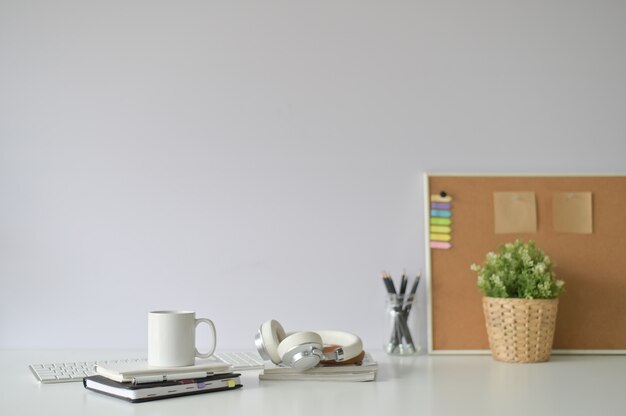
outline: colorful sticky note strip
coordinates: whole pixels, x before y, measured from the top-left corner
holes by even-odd
[[[448,234],[443,234],[431,233],[430,236],[430,240],[433,241],[449,241],[451,240],[451,236]]]
[[[452,201],[452,197],[450,195],[442,196],[438,194],[434,194],[436,195],[431,195],[431,202],[450,202]]]
[[[431,248],[440,249],[450,249],[451,247],[451,243],[447,242],[432,241],[430,242],[430,246]]]
[[[451,239],[451,219],[452,214],[451,209],[451,205],[452,197],[444,192],[443,191],[439,194],[431,195],[430,230],[430,247],[436,249],[448,249],[452,246],[449,242]]]
[[[445,226],[431,225],[430,228],[431,233],[439,233],[450,234],[451,232],[451,227],[447,226]]]
[[[431,216],[434,217],[438,217],[447,218],[451,217],[451,211],[447,210],[431,210]]]
[[[435,225],[451,225],[452,221],[450,218],[444,218],[432,217],[430,220],[430,224]]]
[[[444,209],[448,210],[451,208],[451,204],[449,203],[432,202],[431,204],[431,208],[436,209]]]

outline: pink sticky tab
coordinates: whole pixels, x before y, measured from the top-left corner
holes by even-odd
[[[450,249],[451,247],[451,243],[447,242],[433,241],[430,242],[430,247],[436,249]]]

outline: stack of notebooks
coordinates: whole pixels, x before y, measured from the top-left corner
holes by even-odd
[[[84,378],[83,383],[85,388],[100,393],[132,402],[142,402],[167,398],[237,389],[242,387],[240,380],[240,374],[233,373],[230,365],[220,361],[212,360],[204,360],[193,366],[164,368],[148,366],[147,361],[125,362],[95,367],[96,375]]]
[[[346,365],[338,364],[321,364],[308,370],[300,371],[294,368],[281,365],[267,364],[262,372],[259,376],[259,380],[278,380],[301,381],[356,381],[358,382],[375,380],[377,373],[378,365],[367,352],[365,353],[361,362]]]

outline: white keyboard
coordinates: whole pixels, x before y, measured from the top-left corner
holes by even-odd
[[[263,369],[264,367],[264,362],[257,352],[215,352],[214,357],[233,366],[233,371],[239,371]]]
[[[32,364],[28,366],[40,383],[50,383],[75,382],[82,381],[84,377],[96,374],[94,369],[97,364],[103,365],[124,362],[146,362],[147,358],[133,358],[129,359],[105,360],[91,361],[69,362],[46,364]],[[264,367],[263,359],[255,352],[218,352],[212,356],[233,366],[233,371],[240,371],[260,369]]]

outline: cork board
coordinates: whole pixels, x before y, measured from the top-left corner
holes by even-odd
[[[475,176],[433,175],[425,174],[425,205],[430,208],[430,195],[445,191],[452,199],[451,249],[430,249],[427,227],[426,257],[429,283],[429,352],[434,353],[462,353],[489,350],[481,303],[482,295],[476,287],[477,274],[469,269],[472,263],[482,263],[487,252],[497,250],[498,246],[516,239],[533,240],[554,261],[557,278],[565,281],[566,292],[560,297],[553,351],[567,353],[626,353],[626,176]],[[536,232],[496,234],[494,222],[494,192],[534,192],[536,204]],[[554,194],[563,193],[592,193],[591,233],[567,233],[556,230],[553,216]],[[429,209],[425,210],[428,228]]]

